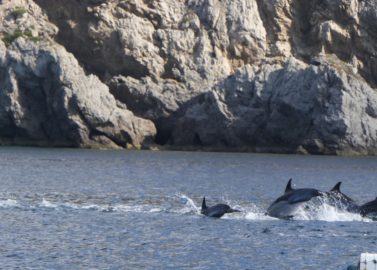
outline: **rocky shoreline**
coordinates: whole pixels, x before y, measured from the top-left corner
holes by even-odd
[[[0,144],[71,147],[194,150],[353,155],[375,155],[377,151],[377,51],[377,5],[374,1],[340,0],[311,1],[308,5],[295,0],[254,0],[218,1],[193,0],[185,1],[162,0],[156,1],[141,0],[119,1],[84,0],[79,2],[72,0],[3,0],[0,5]]]

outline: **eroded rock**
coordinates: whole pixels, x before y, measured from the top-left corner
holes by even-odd
[[[347,69],[336,69],[327,63],[318,67],[314,66],[309,66],[292,58],[286,62],[284,66],[265,65],[259,70],[255,71],[249,66],[240,69],[232,76],[221,82],[208,92],[198,97],[193,101],[181,112],[182,116],[177,119],[171,138],[174,144],[185,146],[198,144],[205,147],[245,149],[249,148],[256,151],[322,153],[333,154],[345,154],[352,153],[375,154],[377,149],[377,119],[375,114],[377,107],[377,93],[358,75],[349,75]]]
[[[109,88],[93,75],[86,75],[75,58],[59,45],[51,45],[45,42],[38,42],[38,44],[20,37],[6,50],[4,43],[0,42],[2,54],[0,64],[0,105],[0,124],[1,122],[0,137],[5,138],[4,143],[17,144],[94,147],[142,147],[152,142],[155,134],[155,128],[152,122],[136,117],[123,105],[119,104],[109,92]]]
[[[152,120],[157,128],[157,142],[175,147],[206,147],[288,152],[319,153],[375,153],[376,103],[375,93],[377,73],[375,22],[377,6],[373,1],[341,0],[332,1],[266,0],[205,1],[141,0],[120,1],[84,0],[33,0],[46,12],[48,19],[33,1],[16,0],[6,1],[7,5],[28,5],[28,13],[33,19],[4,20],[1,30],[28,26],[28,22],[36,25],[33,35],[50,41],[49,51],[57,41],[75,56],[87,74],[94,74],[109,87],[117,102],[107,102],[108,106]],[[94,123],[95,134],[107,131],[99,123],[108,118],[109,112],[105,109],[97,114],[82,115]],[[137,143],[154,132],[142,125],[133,137]],[[77,107],[100,106],[96,99],[86,96]],[[9,50],[1,56],[7,62],[10,56]],[[90,85],[102,85],[100,81],[85,81]],[[117,130],[120,124],[112,120],[113,129]],[[48,30],[44,36],[40,30],[45,25]],[[19,78],[6,75],[13,80],[17,85]],[[117,136],[109,141],[119,145]],[[24,36],[26,44],[33,39]],[[39,130],[36,125],[29,129]],[[53,60],[60,65],[65,63]]]

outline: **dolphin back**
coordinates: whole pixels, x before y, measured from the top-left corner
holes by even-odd
[[[282,201],[286,201],[292,204],[309,201],[310,200],[314,197],[319,196],[322,194],[318,191],[319,190],[306,188],[304,189],[297,189],[290,192],[285,193],[285,194],[277,199],[273,204]]]
[[[377,197],[372,201],[368,202],[360,206],[360,212],[362,216],[367,216],[372,214],[373,215],[377,216]]]
[[[206,216],[211,217],[219,218],[223,216],[224,214],[229,213],[235,212],[234,210],[230,208],[231,207],[225,204],[218,204],[213,206],[212,206],[206,209],[205,214]]]
[[[313,197],[320,196],[320,194],[318,190],[314,189],[299,189],[295,191],[294,191],[290,197],[289,195],[288,202],[292,204],[303,202],[305,202],[311,200]]]

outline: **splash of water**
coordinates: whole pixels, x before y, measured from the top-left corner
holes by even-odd
[[[64,199],[52,200],[41,197],[42,201],[28,201],[21,198],[16,200],[12,198],[0,200],[0,208],[12,208],[25,209],[46,208],[59,209],[86,210],[106,212],[141,213],[168,213],[182,215],[200,215],[200,207],[196,204],[194,199],[190,198],[188,195],[179,193],[173,196],[165,197],[160,197],[156,199],[139,201],[137,200],[132,200],[125,203],[112,204],[106,201],[95,203],[84,198],[80,200],[80,203]],[[365,218],[356,213],[349,212],[344,209],[330,205],[326,200],[318,200],[316,201],[311,201],[298,207],[294,217],[295,220],[318,220],[330,222],[342,222],[349,221],[370,222],[374,220]],[[228,199],[226,202],[234,209],[240,210],[239,213],[224,214],[223,219],[250,220],[258,221],[275,220],[279,220],[265,215],[265,209],[262,207],[253,203],[247,202],[233,201]]]
[[[337,207],[333,206],[322,200],[320,203],[316,202],[311,202],[304,204],[297,208],[294,219],[297,220],[318,220],[332,222],[357,221],[368,222],[372,221],[370,219],[362,217],[360,214],[356,213],[349,212],[344,209]]]
[[[41,203],[39,205],[40,207],[51,208],[57,208],[58,206],[58,205],[45,199],[46,198],[43,198]]]
[[[193,212],[197,214],[200,214],[200,208],[196,206],[195,202],[188,196],[184,194],[177,194],[177,195],[181,200],[181,201],[185,203],[185,204],[184,208],[179,212],[186,214],[187,213]]]

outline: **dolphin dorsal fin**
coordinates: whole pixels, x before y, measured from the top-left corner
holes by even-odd
[[[291,186],[292,178],[290,178],[286,186],[285,193],[293,191],[292,184]]]
[[[202,206],[202,207],[200,208],[205,209],[207,208],[206,203],[205,197],[203,197]]]
[[[342,182],[338,182],[331,190],[332,191],[336,191],[340,192],[340,186]]]

